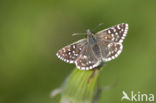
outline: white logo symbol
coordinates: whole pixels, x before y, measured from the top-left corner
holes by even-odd
[[[125,91],[121,92],[123,93],[123,98],[122,96],[121,101],[125,99],[129,100],[130,102],[130,99]]]
[[[127,96],[129,95],[124,91],[122,91],[123,95],[123,98],[122,96],[121,101],[125,100],[134,101],[150,101],[150,102],[154,101],[154,94],[148,94],[142,93],[138,91],[138,93],[133,93],[135,92],[131,91],[131,96]]]

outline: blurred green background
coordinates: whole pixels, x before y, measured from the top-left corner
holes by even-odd
[[[156,93],[156,53],[156,1],[152,0],[80,0],[43,0],[38,1],[32,0],[1,0],[0,3],[0,103],[56,103],[49,97],[51,90],[58,87],[73,69],[76,66],[65,63],[57,58],[55,54],[60,48],[84,37],[82,36],[78,36],[72,37],[71,34],[77,32],[84,32],[88,28],[92,29],[97,25],[103,21],[104,25],[96,31],[124,22],[129,23],[129,32],[123,44],[124,46],[122,54],[116,59],[106,64],[104,69],[102,70],[100,80],[103,85],[110,85],[118,80],[118,85],[114,88],[108,91],[103,91],[99,103],[120,103],[123,89],[128,93],[132,90],[137,93],[139,91],[142,93]]]

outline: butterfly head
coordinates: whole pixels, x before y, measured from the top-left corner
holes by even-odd
[[[86,32],[88,37],[91,37],[93,34],[90,29],[87,29]]]

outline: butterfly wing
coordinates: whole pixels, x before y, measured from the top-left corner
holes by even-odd
[[[78,58],[80,54],[83,49],[83,47],[87,44],[87,40],[85,39],[81,39],[83,40],[80,40],[70,45],[66,46],[58,51],[56,55],[59,56],[57,57],[64,61],[68,63],[74,63],[77,58]]]
[[[89,44],[87,45],[86,45],[81,53],[81,54],[77,59],[75,63],[78,68],[82,70],[89,70],[94,68],[98,66],[99,66],[100,62],[101,64],[101,59],[96,56],[96,54],[94,54],[93,50],[90,46]]]
[[[100,49],[101,49],[102,59],[104,61],[109,61],[116,58],[117,57],[118,57],[121,52],[123,47],[122,44],[122,43],[126,36],[128,29],[128,24],[122,23],[123,24],[119,24],[104,30],[100,31],[96,33],[97,43],[98,44]]]

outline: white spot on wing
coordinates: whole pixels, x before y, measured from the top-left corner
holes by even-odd
[[[116,32],[116,29],[114,27],[113,31]]]
[[[75,49],[75,45],[73,45],[73,49]]]
[[[88,57],[85,55],[82,57],[86,59]]]
[[[117,28],[120,29],[120,25],[121,24],[117,25]]]
[[[111,32],[109,29],[108,31],[109,35]]]

